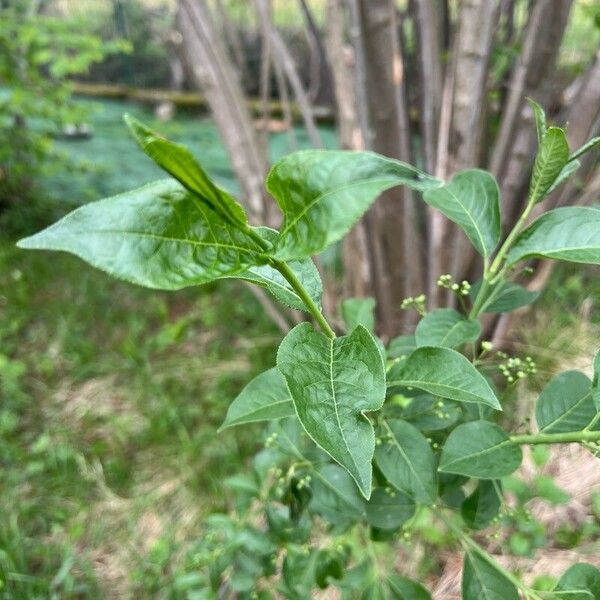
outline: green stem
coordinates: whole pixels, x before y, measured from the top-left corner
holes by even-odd
[[[527,434],[514,435],[510,437],[511,441],[518,444],[543,444],[564,443],[591,442],[600,441],[600,431],[595,431],[581,430],[583,431],[560,433],[549,433]]]
[[[279,271],[288,282],[303,302],[308,310],[320,327],[325,335],[331,339],[336,337],[335,333],[321,312],[317,305],[310,296],[291,268],[284,262],[273,259],[272,266]]]
[[[303,302],[308,310],[320,327],[325,335],[331,339],[336,337],[335,333],[328,323],[318,307],[295,274],[285,262],[271,258],[271,265],[282,274]],[[248,226],[244,232],[265,251],[271,251],[271,246],[260,235]]]
[[[516,238],[520,233],[534,207],[535,203],[530,199],[522,214],[504,242],[494,260],[490,268],[490,274],[492,277],[492,283],[498,278],[496,276],[505,258],[513,244]]]
[[[499,572],[517,588],[522,591],[525,597],[535,600],[544,600],[534,591],[529,588],[509,571],[503,567],[485,550],[467,534],[458,527],[442,513],[438,512],[438,515],[448,527],[460,540],[465,550],[469,549],[476,553],[484,560]]]
[[[490,287],[490,283],[488,279],[488,275],[484,270],[484,274],[481,286],[479,290],[476,298],[471,310],[468,316],[469,319],[474,319],[478,317],[481,310],[487,298],[488,291]]]

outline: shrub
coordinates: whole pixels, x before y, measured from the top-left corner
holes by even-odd
[[[370,152],[304,151],[289,155],[273,165],[266,184],[284,214],[281,230],[249,226],[243,207],[212,182],[187,149],[166,140],[131,118],[126,120],[143,150],[173,178],[81,207],[47,229],[18,243],[23,248],[67,251],[114,276],[151,288],[172,290],[226,278],[243,279],[267,289],[279,302],[312,316],[317,328],[306,321],[290,330],[279,347],[276,365],[250,382],[231,404],[222,428],[269,420],[266,448],[254,457],[249,470],[225,482],[235,493],[235,510],[208,518],[206,535],[174,584],[179,593],[204,593],[203,597],[271,598],[273,586],[287,598],[308,598],[313,589],[335,585],[348,598],[429,598],[426,588],[397,572],[387,545],[410,536],[411,529],[429,523],[438,536],[445,530],[464,550],[462,592],[464,600],[563,597],[594,598],[599,594],[600,571],[583,562],[569,567],[552,592],[535,591],[501,565],[472,535],[495,521],[503,505],[502,479],[514,472],[522,461],[522,446],[580,442],[597,456],[600,437],[600,353],[596,356],[594,381],[573,370],[549,380],[536,404],[537,432],[507,432],[497,422],[505,392],[536,369],[531,357],[506,357],[495,381],[490,342],[481,339],[481,319],[485,314],[509,312],[532,302],[537,297],[513,281],[533,257],[600,265],[600,210],[596,207],[569,206],[544,212],[528,226],[527,220],[534,208],[578,167],[578,157],[599,143],[598,138],[571,153],[563,128],[547,127],[542,109],[534,103],[539,145],[524,213],[502,242],[499,189],[492,175],[479,169],[463,170],[445,183],[409,165]],[[450,275],[441,275],[439,284],[455,292],[465,310],[441,308],[425,312],[425,297],[408,298],[404,305],[417,308],[423,315],[413,335],[399,336],[385,346],[374,334],[373,300],[348,298],[342,309],[346,332],[337,336],[320,309],[322,285],[311,257],[341,239],[383,190],[402,184],[422,193],[423,200],[460,226],[483,260],[483,278],[475,284],[453,282]],[[386,545],[380,552],[372,542]]]

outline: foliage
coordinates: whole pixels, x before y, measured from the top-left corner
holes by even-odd
[[[578,442],[599,454],[598,372],[593,380],[569,372],[548,383],[537,404],[537,432],[507,432],[495,420],[502,407],[500,389],[535,370],[529,362],[510,358],[504,367],[505,384],[486,378],[487,340],[476,346],[480,330],[473,324],[502,297],[502,311],[509,311],[533,299],[511,286],[531,255],[600,265],[600,210],[575,206],[548,212],[526,229],[527,218],[580,153],[569,154],[563,129],[547,126],[537,106],[539,145],[525,211],[500,246],[499,200],[494,180],[483,171],[463,171],[447,185],[406,164],[370,153],[307,151],[289,155],[274,165],[266,184],[284,214],[281,231],[267,233],[248,224],[243,207],[209,178],[188,152],[129,118],[127,122],[143,150],[174,178],[81,207],[47,229],[18,243],[21,248],[64,250],[117,277],[149,287],[168,290],[233,277],[248,279],[248,271],[268,268],[268,277],[257,280],[279,300],[301,302],[320,330],[305,322],[290,330],[278,349],[276,368],[254,379],[234,401],[223,427],[259,419],[270,421],[265,449],[254,457],[251,470],[228,481],[236,496],[235,512],[210,517],[186,590],[212,597],[224,594],[269,599],[272,580],[286,598],[306,598],[315,587],[337,586],[347,598],[429,597],[425,588],[398,575],[394,566],[378,557],[371,543],[391,541],[424,511],[445,525],[464,548],[463,599],[518,598],[519,593],[535,600],[549,596],[533,590],[500,564],[469,534],[494,520],[504,499],[498,480],[512,474],[522,462],[522,446]],[[357,310],[346,310],[348,333],[338,337],[320,309],[321,290],[315,270],[306,266],[311,256],[342,238],[382,191],[401,184],[424,193],[424,199],[458,224],[483,257],[483,276],[464,315],[428,313],[419,324],[415,337],[385,346],[369,328],[373,321]],[[557,593],[594,597],[600,573],[589,564],[573,565],[558,583]],[[446,276],[440,281],[465,299],[475,286],[451,284]],[[436,408],[430,419],[415,419],[417,406]],[[311,533],[325,527],[326,537],[315,547]],[[461,503],[465,488],[473,492]]]
[[[53,170],[65,168],[65,162],[55,150],[53,140],[65,125],[81,125],[86,115],[71,102],[71,90],[68,80],[72,76],[85,73],[91,64],[100,60],[107,54],[125,48],[121,42],[103,44],[99,38],[81,32],[80,24],[69,20],[31,13],[25,2],[15,1],[0,9],[0,80],[4,86],[0,96],[0,136],[4,141],[0,146],[0,216],[4,225],[21,230],[43,217],[45,192],[40,186],[39,177]]]

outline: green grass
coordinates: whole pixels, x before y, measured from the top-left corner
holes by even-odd
[[[118,597],[116,591],[148,597],[151,587],[164,580],[199,535],[201,516],[223,503],[222,478],[238,469],[256,446],[256,428],[215,433],[230,401],[252,374],[273,363],[277,334],[246,289],[231,282],[216,291],[206,287],[173,294],[150,292],[117,282],[67,256],[24,253],[4,243],[0,248],[0,445],[2,505],[0,520],[0,597],[9,599]]]
[[[75,172],[71,169],[49,179],[47,186],[49,194],[58,199],[65,210],[99,197],[112,195],[166,176],[150,159],[143,154],[129,133],[122,119],[124,113],[130,113],[165,136],[177,142],[186,144],[199,160],[211,177],[215,178],[222,186],[234,193],[238,191],[230,161],[214,122],[206,116],[182,111],[170,122],[159,122],[150,110],[136,103],[124,101],[96,101],[80,99],[78,104],[89,109],[89,118],[95,133],[89,140],[57,141],[56,147],[76,164],[85,167],[83,171]],[[290,152],[289,137],[287,132],[269,135],[269,154],[272,161]],[[320,132],[326,147],[333,148],[337,145],[336,134],[332,126],[320,126]],[[310,147],[310,142],[304,128],[296,127],[295,132],[300,149]]]

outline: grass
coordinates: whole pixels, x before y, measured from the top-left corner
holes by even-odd
[[[233,283],[215,291],[204,287],[173,294],[150,292],[111,280],[68,256],[54,255],[50,270],[47,255],[21,252],[6,244],[0,245],[0,445],[2,504],[0,526],[0,598],[104,598],[107,590],[146,598],[158,581],[164,581],[199,534],[202,515],[223,503],[221,480],[239,468],[255,447],[255,429],[216,433],[230,400],[252,374],[273,363],[277,333],[247,291]]]
[[[0,512],[0,599],[150,597],[176,579],[200,533],[202,516],[224,504],[222,478],[238,470],[256,447],[258,428],[216,433],[230,402],[252,375],[273,364],[279,335],[251,294],[234,282],[169,294],[150,291],[114,281],[70,256],[18,251],[12,242],[0,241],[0,486],[3,508]],[[189,145],[213,177],[235,193],[231,168],[213,122],[191,114],[180,114],[170,123],[159,123],[147,109],[129,102],[81,102],[90,108],[94,134],[88,141],[57,141],[57,148],[85,169],[52,176],[44,182],[45,191],[55,199],[53,212],[61,214],[80,204],[166,176],[135,146],[122,121],[122,114],[129,111],[169,137]],[[286,134],[270,136],[272,158],[288,152]],[[332,129],[322,130],[330,146],[336,145]],[[304,131],[297,131],[301,145],[309,145]]]

